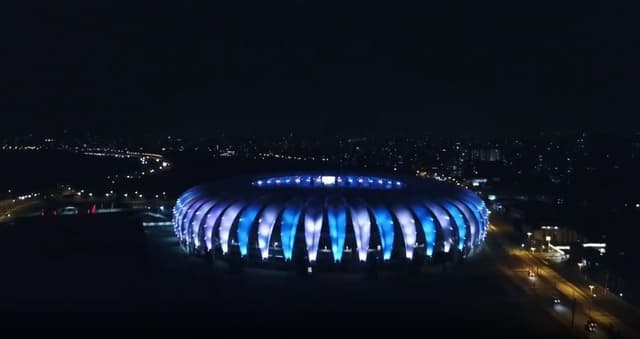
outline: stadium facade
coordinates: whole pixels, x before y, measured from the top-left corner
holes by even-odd
[[[175,206],[173,220],[175,233],[182,245],[192,253],[218,253],[223,256],[235,256],[258,261],[287,262],[301,258],[308,262],[385,261],[405,261],[421,257],[430,260],[448,256],[467,257],[479,251],[486,236],[489,212],[480,196],[464,188],[437,180],[385,176],[321,173],[243,177],[194,187],[180,196]]]

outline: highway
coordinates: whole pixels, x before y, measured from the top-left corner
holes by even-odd
[[[518,245],[517,233],[510,224],[502,222],[498,223],[493,222],[487,244],[489,254],[496,257],[499,268],[514,283],[531,296],[534,303],[543,308],[570,329],[578,336],[592,338],[640,338],[640,315],[635,308],[609,293],[603,293],[604,288],[569,274],[562,274],[560,268]],[[585,325],[588,319],[592,319],[599,325],[594,332],[586,332]],[[556,305],[553,301],[556,295],[562,301]],[[530,270],[534,276],[529,275]],[[593,284],[593,288],[588,287]]]
[[[0,201],[0,223],[9,221],[18,216],[23,215],[26,213],[31,213],[39,209],[42,203],[41,200],[22,200],[8,199]]]

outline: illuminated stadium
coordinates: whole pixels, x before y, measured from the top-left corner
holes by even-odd
[[[458,186],[439,181],[426,179],[326,173],[279,175],[244,177],[197,186],[185,192],[178,200],[174,209],[173,223],[175,232],[182,246],[190,252],[222,258],[242,258],[247,262],[277,263],[298,262],[338,265],[361,262],[404,262],[420,259],[428,262],[449,258],[464,258],[479,252],[486,235],[489,213],[482,199],[472,192]]]

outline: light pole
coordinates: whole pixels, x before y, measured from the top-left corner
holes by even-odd
[[[572,315],[571,326],[573,329],[575,322],[575,318],[576,304],[575,289],[572,289],[572,300],[571,307]]]
[[[547,242],[547,251],[550,251],[550,246],[551,236],[546,236],[545,239]]]
[[[592,318],[591,313],[592,313],[593,303],[593,290],[595,286],[591,284],[588,286],[590,290],[590,299],[589,314],[589,318]]]
[[[529,247],[531,247],[531,240],[532,232],[527,232],[528,242]]]

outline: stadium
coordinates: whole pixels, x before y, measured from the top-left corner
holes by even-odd
[[[312,264],[344,265],[348,263],[369,262],[393,263],[419,260],[429,262],[472,256],[480,250],[486,236],[489,212],[481,198],[474,193],[459,186],[436,180],[405,177],[322,173],[242,177],[194,187],[181,195],[174,208],[173,222],[175,233],[181,244],[188,252],[218,258],[243,258],[244,262],[263,263],[277,263],[302,262]]]

